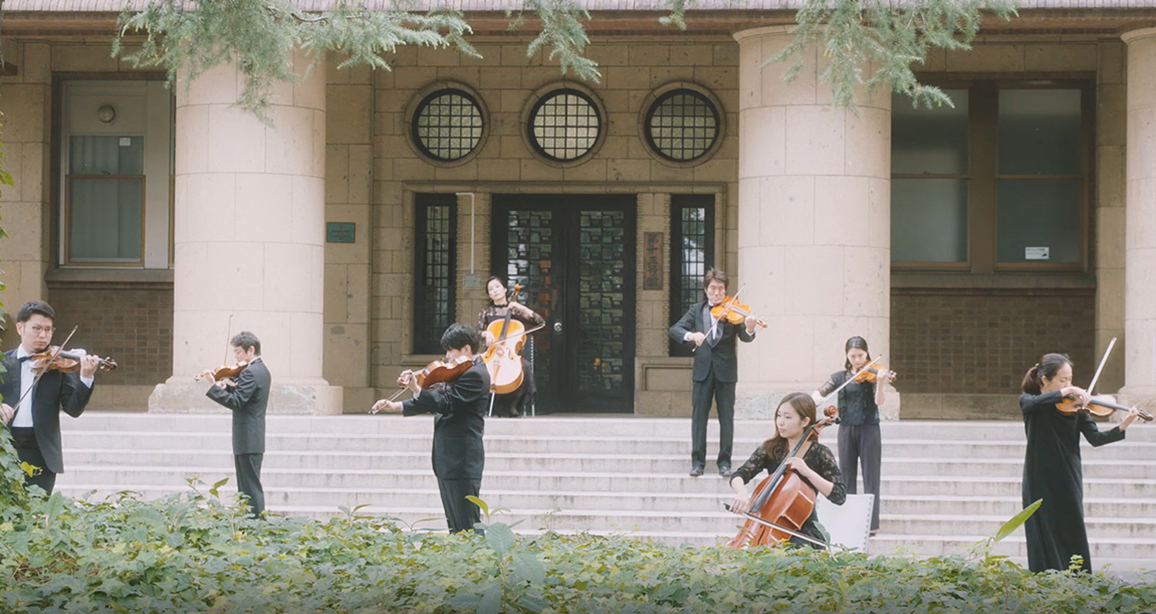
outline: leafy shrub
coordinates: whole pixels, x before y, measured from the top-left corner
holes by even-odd
[[[859,613],[1156,612],[1156,585],[1072,571],[1034,575],[979,545],[974,555],[925,559],[822,553],[806,550],[696,548],[671,546],[632,538],[548,533],[535,537],[515,535],[511,526],[494,521],[487,507],[484,534],[452,535],[405,530],[393,519],[359,516],[357,508],[325,521],[272,517],[267,520],[249,519],[236,503],[221,500],[215,485],[204,492],[198,482],[186,493],[148,502],[127,491],[102,502],[28,496],[13,487],[10,471],[5,468],[5,495],[24,499],[6,511],[0,532],[0,612],[408,613],[496,612],[683,613],[855,612]]]

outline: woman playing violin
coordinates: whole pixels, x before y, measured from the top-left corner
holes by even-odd
[[[748,460],[732,474],[730,485],[735,494],[735,498],[730,507],[732,513],[741,514],[748,512],[751,504],[751,495],[745,486],[764,469],[772,473],[784,462],[784,458],[800,441],[806,428],[816,422],[816,404],[811,397],[803,393],[792,393],[785,396],[775,414],[776,432],[755,450]],[[840,506],[844,503],[846,493],[835,458],[830,449],[817,441],[818,432],[812,432],[811,441],[804,445],[808,446],[800,455],[785,459],[786,468],[797,473],[803,480],[833,503]],[[826,541],[824,532],[813,511],[811,515],[803,524],[799,532],[820,541]],[[795,545],[811,545],[806,541],[792,536],[791,543]]]
[[[489,304],[478,313],[478,327],[487,346],[493,344],[496,339],[487,329],[492,323],[503,320],[507,317],[520,321],[527,330],[546,325],[543,317],[515,300],[507,300],[508,291],[504,282],[501,278],[494,276],[487,281],[486,290],[490,300]],[[533,375],[533,370],[528,360],[522,357],[523,383],[514,393],[498,395],[495,399],[495,414],[499,416],[519,417],[523,406],[527,405],[535,396],[537,391]]]
[[[1124,440],[1126,430],[1139,414],[1135,408],[1114,428],[1102,432],[1086,412],[1066,415],[1057,410],[1057,405],[1067,397],[1073,397],[1082,405],[1087,405],[1090,397],[1086,391],[1073,385],[1073,364],[1065,354],[1049,353],[1027,371],[1022,382],[1020,402],[1027,440],[1022,489],[1022,502],[1025,507],[1042,498],[1042,505],[1025,523],[1029,567],[1032,572],[1068,569],[1072,555],[1081,555],[1083,570],[1091,572],[1090,552],[1083,515],[1082,465],[1079,441],[1081,433],[1093,447]]]
[[[848,494],[857,493],[857,470],[861,463],[863,472],[864,491],[875,496],[870,533],[874,535],[879,527],[879,502],[881,479],[881,440],[879,408],[885,401],[886,386],[877,384],[880,379],[886,384],[894,381],[895,373],[882,367],[863,370],[871,360],[867,342],[863,337],[855,336],[848,339],[845,345],[846,359],[844,369],[831,375],[828,381],[811,395],[818,401],[849,380],[854,380],[839,392],[837,405],[840,421],[838,436],[839,464]]]
[[[477,355],[481,345],[477,331],[466,324],[452,324],[443,335],[441,341],[448,363],[463,357],[473,362],[472,366],[443,389],[422,389],[413,371],[403,371],[397,382],[414,392],[414,397],[401,403],[383,399],[374,403],[374,409],[409,416],[424,413],[435,413],[432,462],[450,532],[471,531],[480,519],[480,508],[467,500],[467,496],[478,497],[485,459],[483,443],[484,419],[488,406],[490,379],[486,366]]]

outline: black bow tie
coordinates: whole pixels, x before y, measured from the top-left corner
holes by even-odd
[[[22,363],[32,358],[32,355],[26,355],[18,357],[18,363]]]

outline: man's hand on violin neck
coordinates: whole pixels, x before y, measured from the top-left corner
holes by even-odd
[[[81,366],[80,371],[81,377],[88,378],[94,377],[100,362],[99,356],[87,354],[81,357]]]

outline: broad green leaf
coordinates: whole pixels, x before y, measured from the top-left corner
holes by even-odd
[[[501,608],[502,588],[499,584],[494,584],[488,588],[482,597],[476,611],[477,614],[498,614]]]
[[[518,606],[522,609],[527,610],[536,614],[541,612],[549,607],[549,603],[539,597],[528,595],[524,595],[518,601]]]
[[[478,595],[462,593],[453,596],[445,602],[451,607],[457,609],[473,611],[477,609],[482,598]]]
[[[513,557],[513,573],[518,581],[527,582],[533,585],[540,585],[544,583],[546,575],[546,569],[533,553],[519,553]]]
[[[515,545],[515,537],[509,526],[501,523],[496,523],[487,529],[485,540],[487,544],[499,557],[503,557]]]
[[[1021,526],[1032,516],[1042,503],[1043,499],[1039,499],[1018,513],[1006,522],[997,532],[994,538],[994,542],[998,542],[1005,538]]]

